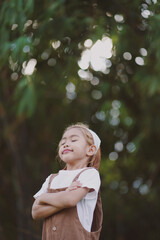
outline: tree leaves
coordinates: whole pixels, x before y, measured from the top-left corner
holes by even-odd
[[[33,82],[32,81],[31,77],[27,76],[21,79],[18,85],[14,95],[14,98],[17,102],[17,115],[19,116],[25,114],[27,118],[28,117],[31,117],[33,114],[35,110],[36,102],[36,94]]]

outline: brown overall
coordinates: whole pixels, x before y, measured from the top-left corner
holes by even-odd
[[[91,232],[86,231],[80,222],[79,219],[76,206],[74,207],[64,209],[57,213],[50,216],[44,220],[42,238],[42,240],[98,240],[100,236],[100,232],[102,227],[102,221],[103,217],[101,199],[100,195],[98,192],[98,197],[95,209],[94,214],[92,225]],[[56,174],[52,174],[49,181],[47,193],[53,193],[61,191],[63,191],[67,188],[55,189],[50,189],[50,185],[53,178],[58,175]],[[80,174],[87,169],[83,169],[74,179],[73,182],[77,180]]]

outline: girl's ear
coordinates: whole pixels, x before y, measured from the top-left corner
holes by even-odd
[[[91,147],[90,145],[87,151],[87,156],[93,156],[95,154],[96,150],[96,146],[95,145],[91,145]]]

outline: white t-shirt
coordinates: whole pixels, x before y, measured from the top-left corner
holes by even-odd
[[[86,187],[90,189],[94,189],[94,191],[87,193],[86,196],[77,203],[77,211],[79,219],[83,227],[89,232],[91,231],[91,227],[92,223],[94,210],[96,205],[98,193],[100,186],[100,178],[99,173],[96,169],[92,168],[90,168],[81,173],[78,179],[82,185],[82,187]],[[84,169],[79,169],[75,170],[60,170],[58,175],[52,180],[50,187],[51,188],[55,189],[69,187],[71,184],[73,180],[77,175],[77,174],[83,170]],[[49,179],[51,175],[46,178],[46,179],[41,188],[34,196],[34,198],[36,198],[42,194],[47,192],[48,185]]]

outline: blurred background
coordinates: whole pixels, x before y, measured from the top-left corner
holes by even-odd
[[[42,221],[33,221],[31,217],[31,209],[33,201],[33,195],[37,192],[48,175],[62,168],[56,159],[58,143],[65,127],[72,123],[81,122],[89,124],[90,128],[97,132],[102,141],[102,160],[100,170],[102,183],[101,192],[103,204],[104,219],[101,240],[160,240],[160,230],[159,226],[160,218],[160,120],[160,3],[156,0],[135,0],[131,1],[123,0],[83,0],[79,1],[56,0],[12,0],[8,1],[1,1],[0,8],[0,154],[0,240],[35,240],[41,239]]]

